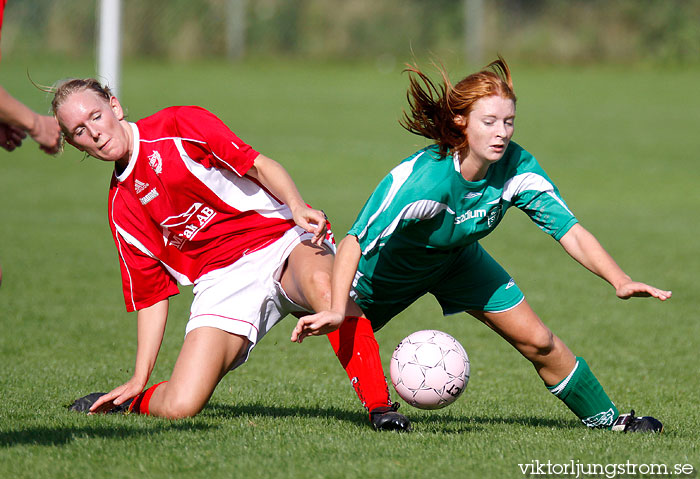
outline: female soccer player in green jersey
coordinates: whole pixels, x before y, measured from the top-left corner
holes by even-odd
[[[587,426],[630,431],[662,431],[662,423],[651,417],[636,417],[633,413],[621,415],[585,362],[571,352],[562,340],[552,333],[531,308],[512,278],[477,242],[496,228],[508,208],[514,206],[525,212],[541,229],[556,239],[576,261],[611,284],[619,298],[654,297],[665,302],[672,293],[632,280],[589,232],[580,225],[533,156],[513,141],[516,98],[508,65],[501,57],[481,71],[468,76],[453,86],[442,71],[443,84],[437,85],[416,67],[410,67],[409,110],[401,124],[412,133],[434,140],[435,144],[419,151],[399,164],[379,184],[338,249],[333,275],[331,310],[300,319],[291,340],[300,342],[323,324],[343,324],[339,331],[329,335],[335,350],[365,405],[372,413],[372,405],[385,404],[388,393],[377,374],[383,374],[373,333],[421,296],[430,292],[439,302],[445,314],[466,311],[497,332],[531,362],[549,390],[563,401]],[[343,318],[350,295],[364,311],[364,318]],[[410,422],[394,410],[393,429],[410,429]],[[389,420],[386,408],[377,408]]]

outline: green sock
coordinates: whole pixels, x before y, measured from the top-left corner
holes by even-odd
[[[577,361],[571,373],[564,379],[556,385],[547,387],[551,392],[565,403],[582,421],[586,426],[594,428],[610,428],[615,420],[619,415],[619,411],[609,398],[583,358],[577,357]]]

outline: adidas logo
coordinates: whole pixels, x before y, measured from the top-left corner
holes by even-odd
[[[149,184],[147,183],[142,182],[137,179],[135,181],[135,190],[137,194],[141,194],[144,191],[149,187]]]

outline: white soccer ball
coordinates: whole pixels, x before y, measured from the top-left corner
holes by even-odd
[[[470,373],[470,365],[468,356],[465,350],[457,340],[448,334],[437,330],[421,330],[409,335],[398,344],[392,356],[390,366],[390,374],[393,385],[400,397],[409,404],[420,409],[437,409],[445,407],[455,401],[466,388]]]

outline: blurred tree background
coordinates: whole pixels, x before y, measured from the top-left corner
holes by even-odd
[[[466,57],[471,42],[485,45],[482,54],[487,61],[497,52],[521,62],[549,64],[614,63],[695,64],[700,60],[700,0],[295,0],[123,0],[123,53],[125,58],[165,58],[175,61],[189,61],[194,59],[282,57],[328,60],[373,60],[389,66],[413,56]],[[97,0],[8,0],[2,34],[2,52],[14,58],[23,55],[95,56]],[[478,39],[464,30],[470,24],[479,26]],[[480,5],[479,9],[470,11],[470,5]],[[480,62],[475,53],[470,60]]]

